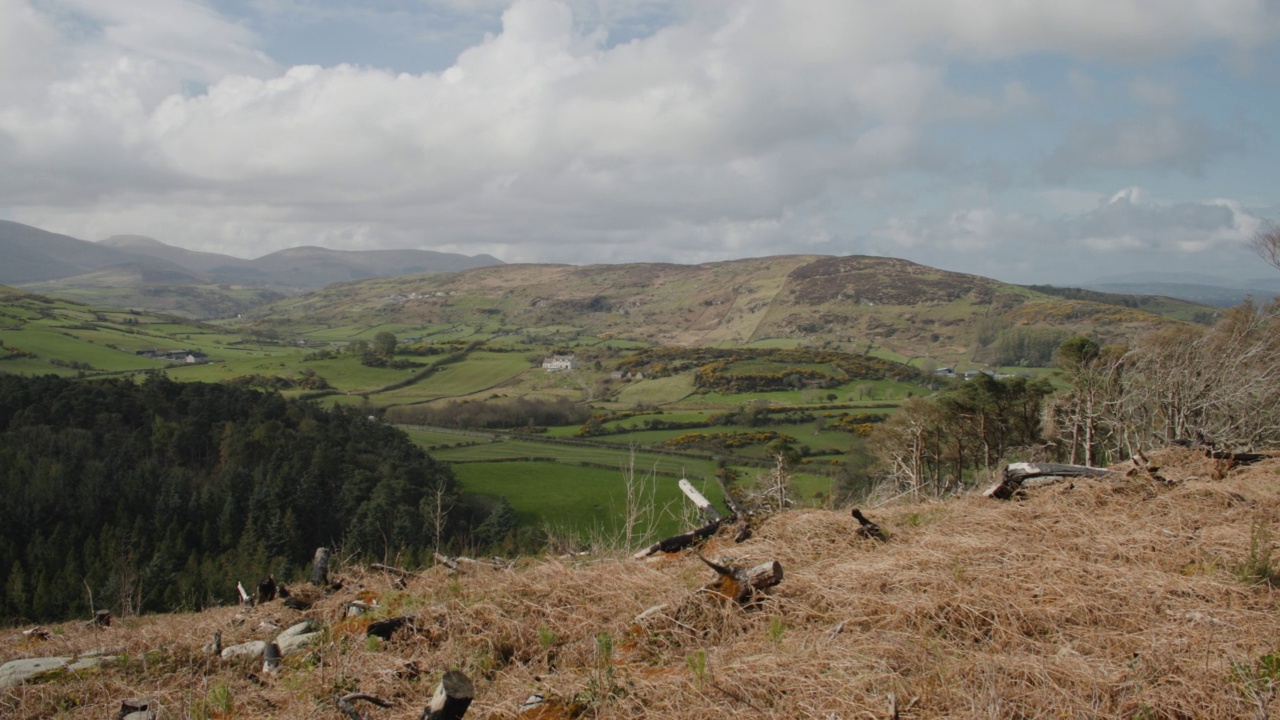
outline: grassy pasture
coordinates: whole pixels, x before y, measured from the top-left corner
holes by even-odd
[[[464,361],[445,365],[416,383],[393,391],[376,395],[375,400],[383,404],[403,404],[466,395],[488,389],[512,379],[532,368],[522,353],[498,353],[478,351],[469,353]],[[434,358],[427,358],[428,363]]]
[[[693,392],[692,378],[688,374],[636,381],[628,383],[618,392],[616,402],[626,405],[642,404],[649,405],[674,403],[687,397]]]
[[[507,498],[523,524],[535,527],[548,527],[559,533],[574,534],[585,539],[593,533],[615,534],[625,506],[626,492],[623,473],[619,470],[565,464],[560,462],[534,462],[514,463],[492,462],[455,465],[454,469],[464,493]],[[689,529],[683,517],[688,504],[671,478],[644,479],[644,471],[637,467],[637,480],[652,489],[648,504],[655,509],[654,539]],[[722,503],[718,486],[713,482],[693,483],[716,504]]]

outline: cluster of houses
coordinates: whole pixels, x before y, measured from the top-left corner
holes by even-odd
[[[149,349],[136,351],[135,355],[148,358],[173,362],[182,362],[190,364],[195,364],[208,362],[208,356],[204,353],[197,351],[183,349],[179,350],[170,350]]]

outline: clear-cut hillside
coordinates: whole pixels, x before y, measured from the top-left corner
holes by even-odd
[[[383,699],[392,707],[357,706],[375,720],[419,717],[444,671],[460,670],[474,681],[474,698],[464,720],[587,718],[673,720],[835,718],[1266,718],[1279,674],[1280,601],[1270,539],[1280,502],[1277,459],[1235,469],[1188,449],[1152,452],[1162,481],[1125,467],[1104,478],[1078,479],[1028,492],[1022,501],[995,501],[975,496],[863,509],[890,535],[885,543],[859,537],[848,509],[790,511],[759,522],[753,537],[737,545],[728,532],[700,548],[703,556],[746,567],[778,560],[785,577],[745,609],[699,589],[715,575],[690,552],[637,562],[625,552],[522,559],[512,568],[473,567],[453,576],[444,565],[399,572],[367,567],[334,567],[342,589],[324,594],[301,583],[288,583],[310,606],[300,612],[275,599],[250,609],[234,607],[235,587],[226,587],[225,607],[194,613],[119,619],[106,629],[74,621],[24,635],[25,625],[0,633],[0,663],[21,658],[59,658],[78,670],[49,672],[0,690],[0,714],[13,719],[115,717],[125,700],[147,701],[165,717],[340,718],[336,698],[358,691]],[[307,619],[322,631],[286,654],[278,672],[265,672],[260,654],[221,659],[204,646],[219,632],[223,648],[274,638]],[[370,622],[405,618],[384,641]],[[539,709],[519,710],[534,693],[548,701]],[[348,614],[356,601],[373,608],[358,618]]]

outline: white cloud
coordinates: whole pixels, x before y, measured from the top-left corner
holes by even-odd
[[[1177,87],[1171,84],[1160,83],[1144,77],[1138,77],[1131,83],[1131,93],[1136,101],[1144,105],[1158,109],[1169,109],[1177,106],[1181,100]]]
[[[1078,283],[1122,266],[1161,269],[1189,261],[1205,272],[1221,271],[1248,255],[1247,244],[1264,221],[1235,201],[1215,199],[1195,202],[1161,202],[1149,200],[1141,188],[1131,186],[1099,200],[1086,210],[1049,218],[978,207],[941,214],[894,218],[872,232],[867,240],[874,253],[908,257],[918,261],[1021,282]]]
[[[1089,0],[1077,3],[1029,3],[1018,0],[927,2],[712,0],[700,3],[646,0],[429,1],[419,5],[256,0],[258,15],[277,23],[385,12],[368,23],[471,12],[467,34],[501,14],[500,30],[475,42],[439,72],[403,73],[354,64],[278,66],[262,54],[263,37],[194,0],[148,0],[132,3],[62,0],[40,3],[0,1],[0,165],[0,211],[15,219],[89,237],[136,231],[192,247],[253,254],[296,244],[418,246],[497,254],[509,260],[711,259],[786,251],[835,252],[861,233],[838,220],[847,205],[875,205],[878,247],[936,247],[959,254],[1004,252],[1024,238],[1056,237],[1035,214],[998,211],[987,205],[882,221],[937,185],[970,184],[983,171],[1008,183],[1025,172],[972,157],[978,150],[937,130],[996,125],[1046,101],[1020,79],[1003,79],[984,90],[960,89],[948,62],[1015,58],[1025,53],[1062,53],[1074,61],[1143,63],[1207,44],[1251,48],[1276,30],[1273,10],[1252,0]],[[1179,96],[1135,80],[1132,93],[1155,108],[1148,116],[1112,122],[1081,121],[1044,167],[1045,175],[1064,183],[1100,169],[1201,171],[1223,144],[1211,129],[1172,113]],[[34,74],[8,72],[10,59],[38,57]],[[1074,70],[1071,85],[1091,96],[1097,82]]]
[[[1197,175],[1203,171],[1207,162],[1217,154],[1235,147],[1235,141],[1200,122],[1168,113],[1158,113],[1123,119],[1104,124],[1078,123],[1071,128],[1067,138],[1043,163],[1041,169],[1046,179],[1052,182],[1060,182],[1089,175],[1095,171],[1111,169],[1152,169]]]

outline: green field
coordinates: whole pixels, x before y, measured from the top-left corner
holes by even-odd
[[[763,445],[717,451],[710,447],[662,448],[663,441],[691,432],[743,432],[771,429],[794,437],[797,445],[841,454],[814,458],[797,468],[794,489],[803,502],[817,503],[830,491],[830,460],[840,460],[852,441],[847,433],[820,429],[816,422],[756,428],[733,425],[666,430],[644,430],[644,420],[695,424],[755,402],[802,406],[829,402],[828,394],[837,394],[841,403],[884,407],[923,389],[897,382],[857,382],[829,391],[806,390],[730,395],[694,393],[690,374],[623,382],[608,378],[614,360],[641,344],[589,336],[570,324],[517,330],[455,324],[305,325],[290,333],[250,331],[241,334],[230,321],[208,324],[168,316],[89,306],[28,295],[0,295],[0,339],[9,347],[37,355],[0,361],[0,372],[77,374],[137,372],[161,369],[176,380],[219,382],[249,375],[298,381],[313,373],[324,378],[332,388],[317,401],[327,405],[355,406],[372,415],[384,408],[461,398],[473,400],[563,396],[578,402],[594,398],[593,410],[606,414],[640,407],[664,409],[606,423],[612,434],[572,442],[578,425],[548,428],[544,435],[522,436],[499,432],[470,432],[407,427],[410,437],[440,459],[453,464],[466,494],[494,500],[505,496],[526,524],[582,535],[615,533],[625,492],[623,478],[632,472],[655,490],[649,504],[660,516],[655,533],[681,532],[697,521],[674,483],[686,476],[718,504],[721,490],[714,479],[719,461],[734,469],[746,488],[767,470]],[[431,342],[496,338],[495,342],[466,350],[464,355],[396,356],[422,366],[398,369],[365,366],[360,356],[343,348],[351,342],[371,339],[382,330]],[[570,373],[544,373],[536,359],[564,346],[588,347],[605,363]],[[135,350],[195,348],[211,356],[208,364],[176,364],[137,356]],[[740,363],[738,372],[776,372],[784,368],[778,363]],[[295,387],[282,393],[292,398],[314,392]]]
[[[455,465],[454,469],[464,492],[492,497],[505,497],[511,504],[523,524],[583,538],[595,535],[616,536],[626,502],[626,487],[623,471],[553,462],[516,462],[474,463]],[[646,542],[689,529],[690,522],[685,519],[688,504],[672,478],[646,476],[637,468],[636,476],[647,506],[652,508],[653,521],[646,524],[648,530]],[[720,503],[719,488],[713,483],[695,483],[713,502]],[[637,539],[633,544],[638,547],[643,543]]]

